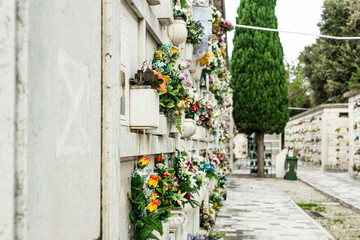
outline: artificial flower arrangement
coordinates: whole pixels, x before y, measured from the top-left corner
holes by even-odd
[[[173,163],[175,173],[174,176],[178,185],[178,189],[175,195],[174,195],[176,199],[174,203],[178,206],[184,207],[188,202],[192,207],[199,206],[199,202],[194,199],[194,193],[198,194],[198,192],[203,182],[198,179],[198,173],[197,175],[198,169],[194,165],[191,158],[185,150],[182,154],[178,149],[176,149],[177,155],[170,159]]]
[[[200,227],[202,227],[208,230],[209,230],[214,226],[215,222],[214,214],[215,214],[214,210],[210,207],[209,209],[207,206],[203,201],[202,204],[200,208]]]
[[[218,186],[214,186],[213,189],[209,195],[209,203],[211,203],[213,208],[217,211],[221,210],[220,209],[223,205],[223,199],[224,201],[223,194],[224,194],[223,189],[220,189],[216,187]]]
[[[187,20],[192,17],[192,3],[187,0],[173,0],[174,4],[174,18],[182,18],[185,22],[189,21]]]
[[[205,34],[204,32],[204,28],[200,22],[201,21],[194,20],[193,18],[189,18],[188,22],[187,23],[188,36],[187,37],[187,43],[191,43],[192,45],[196,45],[201,43]]]
[[[185,118],[189,118],[195,120],[196,117],[198,112],[201,108],[200,101],[193,99],[189,99],[189,104],[185,109]]]
[[[161,235],[163,234],[162,222],[172,216],[171,211],[182,208],[189,203],[192,207],[199,206],[198,202],[194,200],[193,194],[198,193],[199,189],[207,182],[207,178],[211,179],[215,177],[218,181],[210,194],[209,200],[212,206],[209,210],[208,214],[209,220],[216,214],[211,209],[219,210],[226,198],[226,177],[227,171],[216,174],[215,171],[220,162],[227,163],[226,158],[220,150],[213,152],[206,152],[206,158],[200,155],[195,155],[191,158],[188,153],[176,150],[177,155],[169,160],[173,163],[173,167],[167,167],[166,162],[166,157],[160,156],[156,157],[154,172],[147,167],[150,161],[148,157],[144,156],[138,161],[137,168],[132,175],[131,184],[131,193],[127,193],[132,206],[130,213],[130,218],[134,225],[134,240],[138,240],[157,239],[153,232],[156,231]],[[204,213],[202,218],[207,219]]]
[[[212,123],[212,115],[213,109],[211,101],[206,101],[208,102],[202,102],[202,104],[201,108],[197,111],[197,115],[198,117],[196,121],[197,121],[197,125],[199,125],[209,129],[211,127]]]
[[[179,49],[171,44],[163,45],[159,47],[158,51],[155,52],[155,56],[152,64],[152,68],[162,74],[164,78],[169,79],[166,88],[166,92],[160,92],[160,112],[163,112],[168,119],[170,123],[175,124],[180,133],[181,131],[181,116],[184,112],[186,107],[188,104],[189,91],[184,88],[183,81],[181,74],[181,70],[188,66],[189,64],[182,62],[179,64],[176,63],[179,58]]]
[[[157,239],[153,232],[153,231],[157,231],[161,236],[163,233],[162,221],[171,216],[170,211],[178,208],[171,204],[169,204],[173,198],[171,193],[172,189],[168,187],[171,185],[175,185],[173,177],[170,175],[166,177],[163,176],[146,168],[150,161],[150,159],[145,156],[138,161],[137,168],[132,175],[131,184],[131,194],[128,193],[128,197],[131,202],[132,207],[129,215],[131,220],[134,224],[134,240],[138,240]]]
[[[223,233],[217,230],[215,232],[211,231],[207,234],[203,234],[203,235],[198,234],[193,236],[189,236],[188,239],[189,240],[219,240],[223,239],[226,235],[226,233]]]

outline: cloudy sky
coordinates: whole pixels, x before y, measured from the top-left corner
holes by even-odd
[[[323,0],[277,0],[276,14],[278,19],[278,29],[317,34],[319,34],[319,29],[317,25],[321,18],[321,8],[323,4]],[[290,63],[296,60],[299,54],[305,46],[309,45],[315,41],[316,37],[296,35],[292,34],[280,33],[280,37],[285,55],[285,59]],[[225,0],[226,8],[226,19],[234,23],[237,15],[237,9],[240,3],[240,0]],[[229,54],[230,56],[233,48],[232,40],[235,31],[233,31],[228,34],[228,45]]]

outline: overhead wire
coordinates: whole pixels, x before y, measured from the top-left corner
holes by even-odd
[[[260,27],[244,25],[236,24],[233,26],[237,27],[251,29],[259,30],[263,31],[280,32],[285,33],[302,35],[319,37],[321,38],[325,38],[339,40],[360,40],[360,36],[358,37],[344,37],[325,35],[319,34],[303,33],[299,32],[282,30],[269,28]]]

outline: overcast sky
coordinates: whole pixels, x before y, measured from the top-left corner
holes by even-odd
[[[321,18],[321,8],[323,4],[323,0],[277,0],[276,15],[278,19],[278,29],[317,34],[319,34],[319,29],[317,25]],[[296,35],[292,34],[280,33],[280,37],[284,51],[286,61],[291,62],[295,61],[305,46],[309,45],[315,41],[316,37]],[[226,10],[226,19],[235,24],[235,21],[237,13],[237,9],[240,3],[240,0],[225,0]],[[234,31],[228,33],[228,48],[230,57],[233,49],[232,38],[233,40]]]

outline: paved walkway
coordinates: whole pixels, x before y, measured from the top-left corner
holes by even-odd
[[[317,189],[340,202],[344,205],[351,208],[356,211],[360,213],[360,181],[354,179],[347,173],[335,173],[323,172],[319,169],[304,167],[299,166],[298,171],[298,175],[299,179],[313,187]]]
[[[240,178],[233,178],[229,178],[228,199],[218,215],[215,228],[227,232],[226,240],[254,239],[269,240],[297,240],[334,239],[323,228],[304,212],[288,197],[276,186],[272,179]]]

